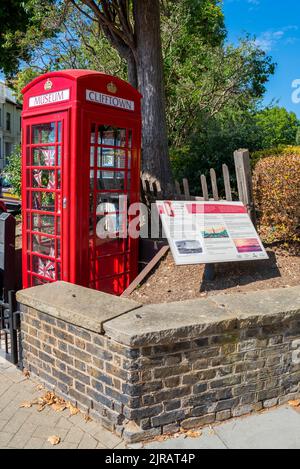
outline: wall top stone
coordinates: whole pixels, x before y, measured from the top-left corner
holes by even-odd
[[[300,312],[300,286],[290,287],[264,290],[246,293],[232,294],[222,294],[210,297],[211,300],[218,306],[222,305],[228,310],[232,312],[242,321],[255,316],[259,320],[265,318],[266,322],[268,316],[281,315],[287,316],[289,313],[293,314]]]
[[[252,292],[242,294],[223,294],[212,296],[207,299],[199,299],[180,302],[145,306],[119,317],[106,322],[103,327],[106,334],[116,341],[131,346],[145,346],[169,343],[175,340],[191,339],[203,335],[211,335],[226,331],[269,324],[288,319],[292,316],[296,319],[300,319],[300,286]]]
[[[65,282],[55,282],[17,292],[17,299],[20,303],[70,323],[97,333],[105,333],[115,341],[134,347],[162,344],[204,336],[217,334],[238,329],[258,327],[291,319],[300,320],[300,286],[234,294],[221,294],[193,300],[171,303],[143,306],[132,300],[121,298]]]
[[[105,323],[104,328],[106,334],[118,342],[133,346],[152,345],[164,343],[170,343],[174,340],[194,337],[198,337],[209,329],[214,328],[221,324],[223,328],[234,328],[236,321],[236,316],[225,308],[217,305],[209,299],[192,300],[179,302],[145,306],[127,314],[122,318],[117,318]]]
[[[61,281],[43,285],[22,290],[17,293],[17,299],[19,303],[25,305],[54,317],[97,333],[103,333],[103,324],[104,322],[140,307],[137,302],[127,299],[114,296],[101,292],[76,285]]]

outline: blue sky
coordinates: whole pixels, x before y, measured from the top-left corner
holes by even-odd
[[[239,37],[243,36],[247,33],[256,36],[256,41],[273,59],[278,64],[275,75],[271,79],[267,86],[267,92],[263,103],[268,105],[273,99],[279,100],[279,105],[286,107],[288,110],[293,111],[300,117],[300,98],[298,103],[294,103],[292,99],[292,93],[300,87],[300,0],[223,0],[223,7],[228,34],[228,40],[233,43],[236,43]],[[296,88],[292,88],[293,81],[298,79],[299,81]]]

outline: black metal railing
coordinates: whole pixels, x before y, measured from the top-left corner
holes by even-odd
[[[4,350],[6,359],[10,361],[14,364],[22,368],[21,361],[21,343],[20,320],[20,313],[17,308],[16,296],[14,291],[9,291],[7,297],[8,295],[8,300],[7,302],[0,298],[0,336],[1,338],[0,343]],[[5,297],[7,295],[4,292],[3,296]]]
[[[5,358],[9,360],[13,363],[21,367],[21,343],[20,320],[20,313],[18,310],[15,291],[16,281],[16,265],[15,242],[15,236],[16,220],[11,214],[5,213],[0,214],[0,306],[0,349],[4,350]]]

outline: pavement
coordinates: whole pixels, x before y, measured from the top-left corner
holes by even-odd
[[[300,449],[300,412],[294,408],[289,406],[284,406],[271,410],[242,418],[234,419],[222,424],[208,428],[203,429],[199,438],[186,438],[182,436],[162,442],[153,442],[143,447],[150,449],[224,449]]]
[[[12,365],[0,356],[0,449],[12,448],[19,449],[126,449],[124,442],[114,434],[105,429],[98,423],[94,421],[87,421],[82,414],[71,415],[68,409],[58,413],[48,405],[42,412],[38,412],[36,404],[28,408],[19,406],[24,402],[29,403],[47,392],[34,380],[25,376]],[[171,449],[300,449],[300,408],[295,408],[287,405],[269,411],[233,420],[194,432],[192,437],[182,434],[158,441],[129,445],[130,450],[143,448],[162,450]],[[47,440],[52,436],[59,437],[60,443],[54,446]]]
[[[40,384],[30,378],[26,378],[23,374],[0,355],[0,449],[12,448],[19,449],[125,449],[125,445],[121,439],[94,421],[86,421],[81,413],[71,416],[68,409],[58,413],[48,406],[42,412],[38,412],[36,404],[29,408],[20,407],[20,405],[33,401],[45,394],[46,390],[40,388]],[[54,446],[47,441],[50,436],[59,437],[60,443]]]

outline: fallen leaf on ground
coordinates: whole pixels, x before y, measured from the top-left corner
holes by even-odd
[[[41,391],[45,389],[43,385],[42,384],[38,384],[35,388],[37,391]]]
[[[202,434],[202,433],[203,432],[199,431],[190,430],[186,432],[186,435],[187,437],[196,438],[200,437]]]
[[[23,375],[27,378],[31,377],[30,376],[30,374],[29,370],[25,369],[23,371]]]
[[[68,403],[67,406],[68,410],[69,409],[71,417],[72,416],[77,415],[79,413],[79,409],[71,404],[72,403]]]
[[[288,402],[289,405],[293,407],[300,407],[300,400],[292,400]]]
[[[165,435],[161,435],[154,437],[154,441],[162,442],[168,440],[171,436],[172,435],[167,435],[167,434]]]
[[[37,410],[38,412],[42,412],[45,408],[47,406],[40,404],[42,405],[38,405]]]
[[[29,401],[25,401],[21,403],[19,407],[20,408],[30,408],[32,407],[32,403]]]
[[[47,441],[52,445],[54,446],[59,444],[61,440],[62,439],[58,436],[54,435],[52,436],[50,436]]]
[[[41,398],[41,399],[49,406],[55,403],[56,401],[56,397],[54,393],[49,391]]]
[[[61,412],[65,410],[66,409],[66,405],[67,404],[63,403],[58,402],[58,403],[51,404],[53,405],[51,406],[53,410],[57,412]]]

